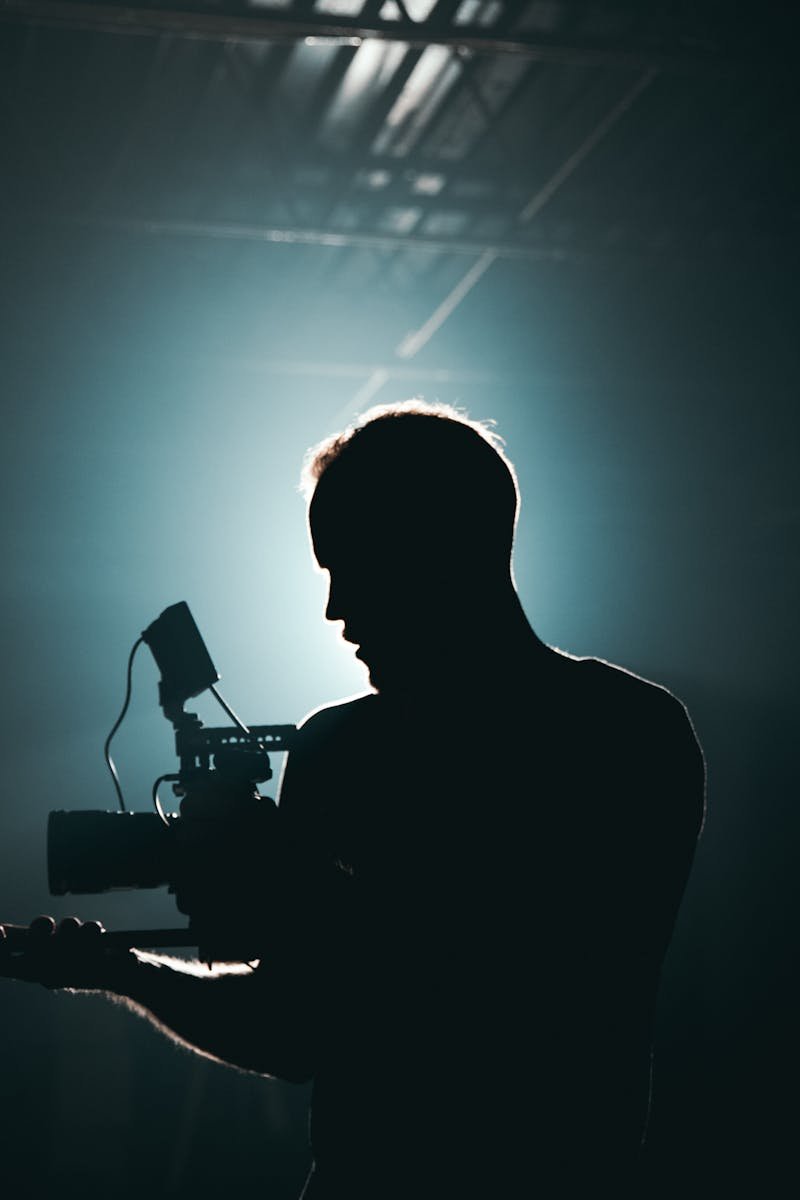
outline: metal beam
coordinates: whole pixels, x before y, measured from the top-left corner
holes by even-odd
[[[784,234],[772,230],[769,235],[739,225],[689,229],[684,224],[649,232],[636,228],[630,245],[612,242],[600,232],[576,244],[536,244],[526,241],[486,241],[309,228],[275,227],[234,222],[113,216],[56,216],[44,210],[21,213],[0,207],[0,230],[16,230],[35,226],[182,239],[208,239],[271,244],[402,252],[408,250],[442,256],[478,259],[487,258],[526,263],[554,263],[592,265],[639,261],[668,256],[671,260],[696,261],[698,257],[753,257],[758,260],[794,252],[796,240],[791,235],[789,213]],[[471,285],[478,281],[469,267]]]
[[[354,362],[238,356],[231,358],[224,356],[200,356],[198,361],[205,364],[229,367],[260,373],[304,377],[319,377],[327,379],[368,380],[375,372],[382,372],[387,379],[445,385],[483,385],[489,383],[519,383],[520,373],[432,366],[420,366],[416,364]],[[541,376],[547,383],[554,383],[553,378]]]
[[[311,38],[358,46],[365,38],[401,42],[418,49],[435,44],[478,54],[522,56],[537,61],[641,69],[652,66],[665,70],[729,70],[775,68],[783,58],[785,66],[793,65],[787,47],[777,42],[764,47],[711,44],[701,39],[655,43],[651,36],[641,41],[578,37],[567,39],[545,33],[504,35],[476,25],[457,26],[436,22],[386,21],[377,16],[328,19],[322,14],[311,13],[265,16],[241,3],[222,5],[215,11],[189,7],[139,7],[107,0],[103,3],[81,0],[0,0],[0,21],[126,34],[152,35],[171,34],[175,36],[213,40],[252,40],[292,43]]]
[[[115,217],[49,218],[49,223],[94,230],[157,236],[213,238],[236,241],[264,242],[279,245],[297,245],[401,251],[406,249],[423,250],[431,253],[475,257],[489,252],[495,258],[533,262],[595,261],[595,255],[552,246],[536,246],[521,242],[500,242],[489,245],[480,242],[451,239],[321,229],[274,227],[227,222],[190,221]]]
[[[568,178],[572,175],[596,146],[628,111],[657,76],[657,71],[650,67],[625,93],[593,130],[541,188],[532,196],[518,216],[519,224],[527,224],[536,217]],[[484,248],[480,255],[425,322],[418,329],[408,332],[394,351],[399,358],[409,359],[416,355],[449,318],[458,306],[500,256],[494,248]]]

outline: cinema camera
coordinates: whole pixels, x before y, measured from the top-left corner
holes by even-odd
[[[183,797],[195,789],[214,789],[221,798],[229,791],[249,789],[257,801],[256,785],[273,777],[267,751],[287,751],[297,730],[294,725],[244,726],[216,689],[218,675],[186,602],[167,607],[134,644],[128,661],[126,693],[123,708],[105,743],[105,755],[120,805],[117,811],[75,810],[49,813],[47,847],[49,889],[53,895],[101,893],[112,890],[179,886],[182,869],[178,814],[164,812],[159,799],[159,786],[171,782],[175,796]],[[121,724],[130,703],[133,659],[142,641],[149,646],[160,672],[159,699],[164,714],[174,727],[179,770],[159,777],[153,786],[153,812],[127,810],[109,747]],[[202,934],[190,923],[188,928],[107,933],[103,936],[118,946],[199,946],[202,954]],[[185,702],[209,689],[234,723],[231,727],[205,728],[196,714],[184,711]],[[227,953],[216,941],[212,957],[218,960],[242,958],[241,948],[231,944]]]

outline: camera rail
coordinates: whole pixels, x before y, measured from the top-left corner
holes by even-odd
[[[160,949],[198,947],[198,935],[187,927],[167,929],[135,929],[111,931],[104,930],[99,936],[98,948],[122,950],[136,948]],[[31,949],[32,940],[40,940],[36,935],[31,935],[28,926],[12,924],[2,924],[6,936],[0,944],[4,952],[14,954],[21,953]]]
[[[214,727],[198,726],[179,731],[183,746],[196,752],[212,754],[220,748],[235,746],[257,748],[274,753],[290,751],[298,733],[296,725],[271,725],[251,726],[248,733],[243,732],[234,726]]]

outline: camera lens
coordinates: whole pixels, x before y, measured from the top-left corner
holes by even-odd
[[[49,813],[47,845],[49,889],[52,895],[99,893],[119,889],[152,888],[169,884],[173,879],[175,855],[173,830],[166,827],[157,813],[85,810],[69,811],[59,810]]]

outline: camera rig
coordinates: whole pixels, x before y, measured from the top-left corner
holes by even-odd
[[[214,686],[220,678],[185,601],[166,608],[135,643],[128,661],[127,686],[124,706],[105,743],[105,756],[119,798],[119,811],[75,810],[50,812],[48,822],[47,851],[49,888],[53,895],[98,893],[113,890],[174,886],[180,869],[176,830],[180,815],[163,811],[157,790],[162,783],[171,782],[175,796],[185,796],[192,788],[218,786],[220,790],[249,786],[255,795],[255,786],[273,777],[268,753],[289,751],[297,731],[295,725],[244,726]],[[160,672],[159,702],[174,729],[179,771],[160,776],[153,786],[153,812],[127,810],[109,746],[127,711],[131,693],[132,664],[137,649],[143,642],[149,646]],[[176,929],[119,931],[103,934],[109,945],[162,947],[199,946],[198,933],[190,927]],[[209,689],[234,722],[230,727],[205,727],[196,714],[184,711],[185,702]]]

